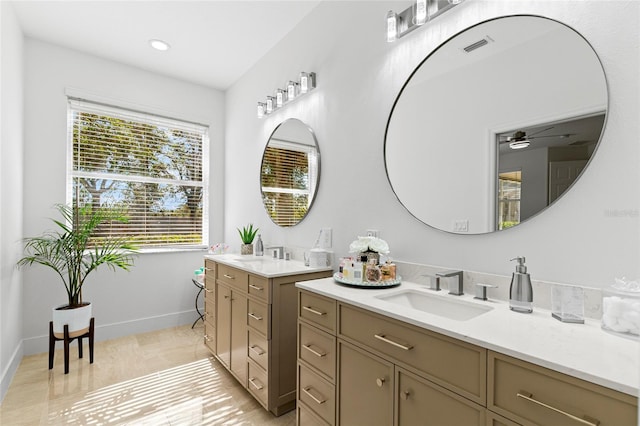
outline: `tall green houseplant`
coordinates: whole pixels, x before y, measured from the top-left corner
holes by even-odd
[[[25,238],[25,256],[17,262],[19,267],[29,266],[34,264],[38,264],[51,268],[60,278],[65,288],[68,298],[68,307],[82,306],[82,289],[88,276],[99,267],[105,265],[114,270],[118,268],[128,271],[133,265],[133,254],[137,252],[136,247],[129,243],[123,236],[109,236],[102,238],[95,238],[96,231],[102,224],[112,221],[125,222],[126,218],[108,209],[104,208],[93,210],[89,207],[83,208],[75,208],[60,204],[55,206],[61,215],[63,220],[51,219],[58,229],[46,232],[40,236]]]

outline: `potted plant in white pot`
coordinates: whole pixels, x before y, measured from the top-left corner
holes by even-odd
[[[239,232],[242,243],[241,248],[241,255],[249,255],[253,254],[253,241],[256,235],[260,228],[254,228],[252,224],[248,224],[250,225],[246,226],[241,230],[237,228],[238,232]]]
[[[110,221],[127,222],[124,217],[107,208],[103,208],[92,211],[90,206],[83,208],[74,208],[64,205],[55,205],[63,220],[51,219],[58,228],[53,231],[48,231],[39,236],[25,238],[25,256],[16,263],[20,267],[38,264],[51,268],[60,278],[68,296],[67,304],[53,308],[54,336],[61,338],[64,334],[64,325],[69,324],[69,336],[74,337],[84,334],[88,329],[92,313],[91,303],[82,301],[82,288],[91,272],[104,265],[112,269],[119,268],[128,271],[133,264],[133,254],[137,252],[136,248],[122,236],[95,237],[96,231],[100,225]]]

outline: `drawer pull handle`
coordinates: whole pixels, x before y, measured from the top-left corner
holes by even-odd
[[[326,353],[322,353],[315,350],[309,345],[307,345],[303,344],[302,346],[310,352],[318,357],[322,357],[326,356]]]
[[[410,392],[408,391],[404,391],[400,393],[400,396],[402,400],[408,400],[410,395]]]
[[[315,309],[309,306],[303,306],[303,309],[317,315],[322,316],[326,315],[326,312],[322,312]]]
[[[554,407],[537,400],[532,397],[534,396],[530,393],[525,391],[521,391],[515,394],[518,397],[534,403],[548,409],[563,415],[582,424],[590,426],[599,426],[600,422],[596,419],[590,418],[586,419],[582,418],[576,416]]]
[[[204,267],[205,271],[214,271],[215,269],[216,268],[211,268],[205,267],[205,269]]]
[[[376,383],[378,387],[382,387],[384,384],[386,380],[385,378],[377,378],[376,381]]]
[[[205,333],[204,337],[207,342],[209,342],[213,340],[206,334]]]
[[[208,293],[213,293],[213,290],[207,289],[209,288],[204,287],[204,290]]]
[[[258,382],[256,385],[255,378],[251,377],[253,378],[249,378],[249,382],[258,390],[262,390],[263,389],[263,385]]]
[[[250,350],[254,353],[259,356],[264,354],[265,352],[263,349],[256,345],[252,345],[251,347],[250,345]]]
[[[404,350],[410,350],[414,347],[410,345],[404,345],[400,343],[394,341],[386,337],[385,335],[376,334],[373,336],[377,339],[394,346]]]
[[[255,315],[254,313],[248,313],[248,316],[252,318],[253,319],[260,321],[264,318],[263,317]]]
[[[223,276],[228,279],[235,279],[235,277],[231,275],[225,274]]]
[[[256,290],[261,291],[263,290],[263,288],[255,285],[253,284],[249,284],[249,287]]]
[[[313,388],[309,387],[305,387],[307,388],[303,388],[303,392],[306,394],[317,403],[320,404],[322,404],[326,402],[326,399],[321,400],[313,395],[310,391]]]

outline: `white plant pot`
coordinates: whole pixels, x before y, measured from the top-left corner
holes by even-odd
[[[62,305],[52,309],[52,313],[54,336],[60,338],[64,338],[64,325],[69,324],[69,335],[71,338],[79,336],[86,333],[89,330],[90,322],[92,315],[92,306],[90,302],[85,305],[73,308],[68,308],[68,305]]]

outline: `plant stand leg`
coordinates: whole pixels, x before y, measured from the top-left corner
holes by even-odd
[[[90,364],[93,364],[94,358],[94,318],[92,317],[90,321],[89,336],[89,342],[90,360]]]
[[[54,335],[53,328],[53,321],[50,321],[49,334],[49,369],[50,371],[53,367],[54,359],[55,345],[56,339]]]
[[[64,327],[64,374],[68,374],[69,372],[69,342],[70,344],[69,329],[68,324],[65,324]]]
[[[83,336],[79,336],[77,339],[78,341],[78,350],[79,358],[82,359],[83,357]]]

